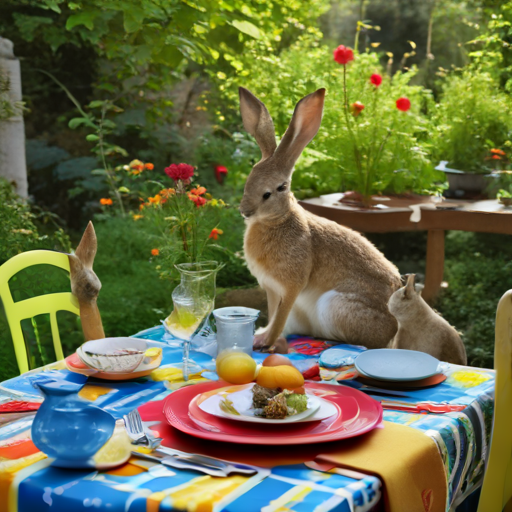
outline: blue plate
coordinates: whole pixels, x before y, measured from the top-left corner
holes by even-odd
[[[413,381],[427,378],[439,373],[439,368],[440,361],[432,356],[423,352],[410,350],[396,349],[375,349],[365,351],[358,356],[355,361],[355,366],[359,373],[368,377],[381,380],[394,381]]]

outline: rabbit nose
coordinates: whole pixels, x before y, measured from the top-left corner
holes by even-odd
[[[251,213],[245,212],[242,207],[239,207],[239,211],[242,217],[245,217],[243,218],[248,219],[251,215]]]

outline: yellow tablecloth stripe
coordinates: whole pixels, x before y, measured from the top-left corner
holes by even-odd
[[[421,431],[407,426],[384,421],[384,429],[376,429],[365,435],[345,441],[331,453],[319,455],[315,460],[335,465],[358,470],[379,476],[384,484],[385,511],[390,512],[442,512],[446,511],[447,491],[447,480],[440,453],[434,440]]]

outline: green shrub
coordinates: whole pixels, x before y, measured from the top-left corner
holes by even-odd
[[[500,298],[507,290],[512,288],[512,264],[510,257],[512,250],[512,237],[504,235],[495,235],[459,232],[451,232],[447,236],[446,245],[445,279],[449,286],[441,295],[436,307],[450,323],[463,333],[463,338],[468,355],[469,365],[493,368],[494,334],[496,309]]]
[[[509,96],[500,90],[498,85],[490,75],[470,67],[460,75],[453,73],[446,80],[440,102],[433,113],[433,124],[432,143],[434,150],[433,156],[436,161],[447,160],[450,167],[467,172],[485,173],[492,169],[491,148],[512,149],[512,103]]]

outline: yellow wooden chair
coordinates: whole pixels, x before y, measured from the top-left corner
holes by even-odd
[[[27,351],[20,321],[43,314],[49,314],[53,344],[57,360],[64,358],[61,344],[56,315],[58,311],[68,311],[79,315],[79,307],[78,302],[71,292],[64,292],[47,294],[20,301],[14,303],[9,285],[9,280],[20,271],[30,266],[43,264],[52,265],[70,271],[68,256],[62,253],[44,250],[36,250],[22,253],[12,258],[0,266],[0,296],[5,312],[13,341],[16,359],[21,374],[29,370],[29,365]]]
[[[477,512],[512,512],[512,289],[504,294],[498,305],[496,319],[494,365],[496,371],[495,404],[490,451]]]

